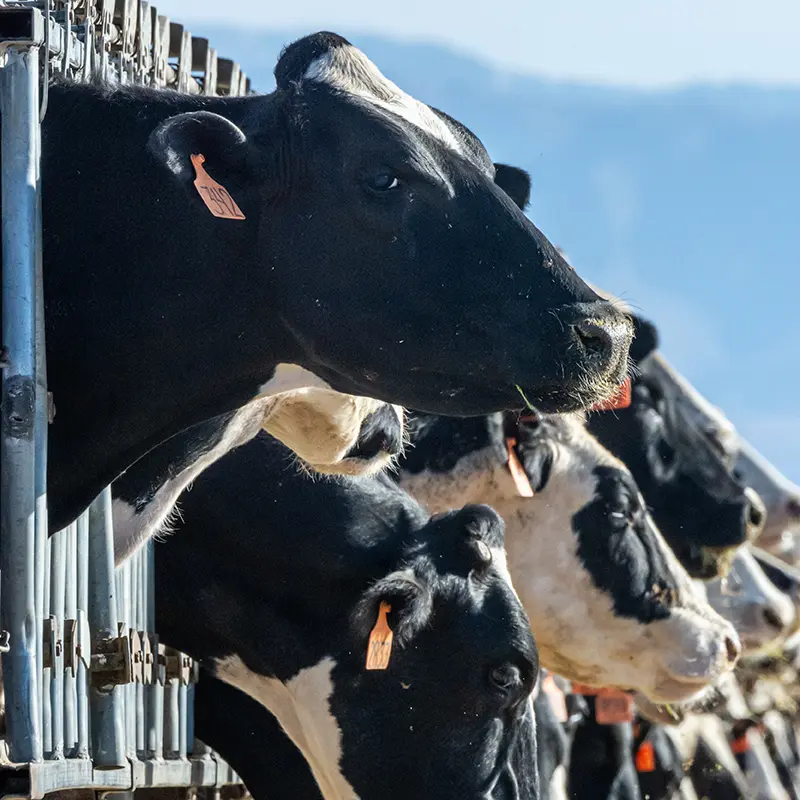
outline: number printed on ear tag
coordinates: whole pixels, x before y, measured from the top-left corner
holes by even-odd
[[[391,654],[393,638],[393,633],[388,625],[387,616],[392,607],[385,601],[381,601],[378,614],[378,619],[370,634],[368,645],[366,664],[366,670],[385,670],[388,666]]]
[[[190,158],[196,174],[194,185],[200,196],[211,213],[217,218],[236,220],[244,220],[245,216],[231,196],[227,189],[217,182],[208,174],[203,166],[206,158],[201,154],[192,154]]]

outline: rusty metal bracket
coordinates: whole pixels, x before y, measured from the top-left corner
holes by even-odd
[[[57,617],[51,615],[43,620],[43,668],[55,668],[57,658],[61,656],[64,650],[63,643],[60,634]]]
[[[165,681],[176,680],[182,685],[187,685],[193,682],[193,659],[187,655],[173,648],[163,645],[159,645],[159,663],[165,668]]]
[[[93,642],[90,667],[92,684],[96,687],[105,687],[128,684],[133,681],[133,664],[130,639],[126,632],[127,626],[119,622],[117,637],[109,636],[106,631],[97,636]]]

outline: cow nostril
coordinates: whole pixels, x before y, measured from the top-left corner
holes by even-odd
[[[726,653],[729,663],[734,664],[739,658],[741,654],[741,646],[737,639],[726,635],[725,640]]]
[[[612,350],[613,346],[612,335],[602,326],[589,320],[584,320],[573,326],[579,340],[589,355],[605,356]]]
[[[778,613],[772,607],[765,607],[763,610],[763,616],[768,625],[772,626],[778,630],[782,630],[784,627],[783,621]]]
[[[795,519],[800,519],[800,497],[794,496],[789,498],[786,508],[787,514],[791,517]]]

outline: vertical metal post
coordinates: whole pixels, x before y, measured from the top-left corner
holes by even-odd
[[[133,558],[129,558],[125,563],[116,570],[116,577],[118,604],[117,609],[120,628],[130,642],[130,629],[132,625],[132,588],[131,575]],[[122,686],[122,694],[124,701],[125,734],[126,754],[128,758],[135,758],[135,686],[132,682]]]
[[[136,569],[134,578],[136,587],[136,602],[134,614],[134,627],[136,631],[141,649],[141,679],[135,683],[136,699],[136,747],[137,757],[144,759],[146,751],[146,735],[145,682],[148,671],[148,666],[145,662],[147,651],[145,644],[147,635],[146,630],[146,611],[147,593],[146,589],[147,551],[147,544],[137,551]]]
[[[158,641],[155,635],[155,576],[154,555],[152,543],[148,543],[146,553],[147,562],[146,585],[146,597],[147,609],[146,630],[151,636],[151,645],[153,661],[152,669],[153,681],[147,688],[148,701],[147,716],[147,754],[148,758],[159,760],[163,758],[164,726],[164,684],[162,678],[164,671],[163,667],[159,662],[159,652]]]
[[[51,687],[53,676],[53,668],[49,666],[39,673],[41,677],[41,711],[42,724],[41,733],[43,754],[48,757],[53,750],[51,695]],[[44,628],[45,615],[49,619],[51,587],[52,538],[48,537],[45,543],[45,555],[42,572],[43,593],[42,598],[43,602],[42,623],[39,627]],[[37,661],[43,661],[43,657],[39,656]],[[40,641],[44,642],[44,633]]]
[[[91,505],[89,511],[89,551],[91,571],[89,575],[89,620],[93,641],[118,637],[118,619],[114,572],[114,552],[110,489],[106,488]],[[125,745],[123,686],[100,686],[92,679],[90,690],[92,757],[97,768],[113,769],[126,766]]]
[[[78,739],[77,700],[77,660],[76,655],[77,631],[70,630],[69,652],[66,648],[67,640],[66,622],[64,633],[65,643],[64,706],[64,740],[65,754],[71,757],[76,754]],[[74,523],[65,531],[66,539],[66,592],[64,608],[64,618],[74,625],[77,619],[77,527]]]
[[[166,681],[164,692],[165,697],[164,702],[165,727],[164,742],[165,757],[169,759],[175,759],[179,757],[180,745],[179,700],[179,685],[178,680],[173,678]]]
[[[89,513],[85,512],[77,519],[77,545],[76,549],[77,567],[77,625],[78,655],[76,673],[77,711],[77,756],[81,758],[89,758],[89,707],[88,686],[91,639],[88,622],[89,596]]]
[[[17,763],[42,760],[37,663],[37,626],[35,602],[35,510],[36,264],[38,207],[39,119],[39,46],[43,40],[43,24],[40,12],[31,9],[30,41],[6,46],[6,62],[0,69],[0,115],[2,119],[2,240],[3,264],[2,309],[2,342],[8,354],[8,363],[2,375],[2,414],[0,444],[2,475],[0,482],[0,569],[2,573],[2,630],[9,635],[9,650],[2,655],[10,758]]]
[[[48,754],[48,758],[64,758],[64,732],[63,728],[64,718],[64,663],[62,646],[66,571],[66,531],[60,531],[52,537],[50,566],[51,570],[50,607],[50,658],[51,662],[50,705],[52,721],[52,751]]]

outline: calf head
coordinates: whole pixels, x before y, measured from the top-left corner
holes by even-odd
[[[277,92],[228,104],[222,116],[201,109],[165,120],[151,135],[149,149],[191,198],[191,212],[217,227],[242,271],[265,272],[262,301],[267,309],[280,302],[279,326],[287,363],[298,364],[339,391],[376,397],[414,408],[462,415],[524,406],[522,395],[546,409],[577,408],[611,394],[626,374],[631,327],[627,316],[593,292],[571,269],[510,198],[525,202],[528,177],[511,167],[496,168],[478,138],[450,117],[421,103],[387,80],[365,55],[335,33],[317,33],[286,47],[275,69]],[[203,153],[209,173],[229,190],[247,219],[213,221],[193,187],[192,154]]]
[[[537,415],[519,420],[494,416],[460,421],[423,417],[412,423],[412,447],[402,461],[401,485],[434,510],[463,502],[488,502],[504,517],[510,573],[534,628],[542,664],[562,675],[586,684],[636,689],[654,701],[671,702],[692,698],[733,666],[740,652],[736,632],[705,601],[660,535],[628,470],[590,435],[575,415]],[[509,457],[517,459],[533,491],[533,497],[521,497],[508,466]],[[508,435],[513,434],[514,448],[506,450]]]
[[[536,756],[530,696],[539,666],[528,619],[509,581],[504,558],[502,521],[487,507],[475,506],[430,519],[404,492],[384,478],[318,482],[285,467],[286,450],[260,436],[203,475],[184,501],[181,531],[160,544],[157,559],[157,600],[161,637],[214,668],[216,675],[270,710],[305,757],[325,798],[457,798],[512,797],[507,786],[520,782],[517,747]],[[370,638],[383,619],[394,635],[385,669],[366,669]],[[522,782],[536,782],[533,766]]]
[[[774,585],[762,569],[752,554],[745,547],[736,553],[729,572],[724,578],[709,582],[706,587],[708,599],[712,606],[735,627],[742,643],[744,655],[753,655],[772,647],[789,634],[795,623],[796,613],[791,599]]]
[[[713,443],[677,394],[674,383],[665,376],[657,355],[653,354],[657,341],[654,329],[643,320],[636,320],[637,333],[632,355],[639,368],[632,384],[631,403],[628,408],[590,414],[588,429],[629,468],[667,542],[693,577],[709,579],[726,572],[733,550],[757,536],[764,521],[764,508],[758,496],[739,482],[733,473],[731,459]]]

